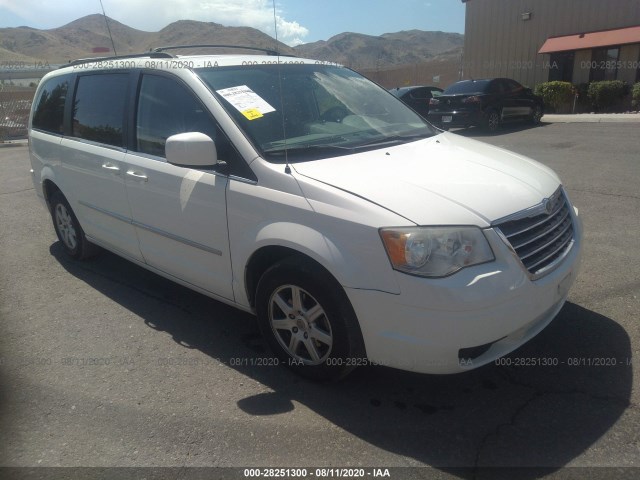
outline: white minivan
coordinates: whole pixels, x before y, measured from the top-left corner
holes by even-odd
[[[359,365],[373,363],[424,373],[456,373],[487,364],[519,347],[543,329],[561,309],[577,273],[581,252],[581,222],[555,172],[528,158],[434,128],[387,91],[353,71],[336,64],[269,54],[174,56],[165,50],[126,57],[77,61],[44,76],[36,92],[29,125],[29,144],[34,186],[50,212],[58,238],[67,254],[78,260],[89,257],[101,247],[189,288],[254,314],[279,363],[313,379],[337,379]]]

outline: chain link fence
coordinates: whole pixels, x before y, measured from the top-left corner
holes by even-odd
[[[31,87],[8,85],[0,79],[0,113],[0,142],[17,139],[23,139],[27,137],[27,126],[31,105],[35,91],[35,86]]]

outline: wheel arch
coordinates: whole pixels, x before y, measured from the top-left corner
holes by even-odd
[[[261,247],[254,252],[249,259],[245,267],[244,282],[247,298],[251,307],[254,308],[255,304],[256,291],[259,280],[268,269],[277,263],[289,258],[299,257],[302,265],[306,264],[320,269],[333,279],[337,285],[342,286],[334,274],[320,262],[306,253],[300,250],[286,246],[274,244]]]
[[[288,256],[298,255],[320,267],[342,288],[363,288],[398,293],[398,287],[380,242],[380,252],[374,251],[375,247],[363,249],[352,240],[362,233],[356,230],[349,235],[342,231],[328,230],[324,232],[311,226],[290,222],[275,222],[263,226],[250,237],[244,231],[244,241],[236,240],[235,244],[245,246],[246,250],[242,248],[235,249],[233,261],[236,281],[236,301],[250,308],[254,308],[255,290],[260,276],[272,265]]]
[[[323,265],[309,255],[296,249],[279,245],[271,245],[258,248],[250,258],[245,269],[245,285],[247,296],[252,308],[256,308],[256,296],[258,283],[265,272],[278,263],[291,259],[296,259],[296,266],[303,270],[307,270],[328,282],[333,282],[336,289],[336,293],[340,296],[344,306],[348,309],[350,316],[354,319],[355,323],[348,334],[352,347],[352,352],[355,358],[366,358],[366,347],[359,319],[351,302],[342,285],[335,276]]]
[[[50,201],[51,198],[54,193],[59,192],[64,195],[61,190],[55,182],[55,181],[50,178],[43,178],[42,185],[42,190],[45,202],[49,210],[51,210],[51,206]]]

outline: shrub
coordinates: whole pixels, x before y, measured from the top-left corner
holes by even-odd
[[[635,84],[634,85],[632,89],[632,106],[635,108],[640,108],[640,82],[639,82]]]
[[[573,100],[576,91],[574,86],[570,82],[556,81],[552,81],[536,85],[535,90],[535,94],[541,96],[543,99],[546,107],[550,107],[557,111],[565,107],[569,107]]]
[[[588,96],[592,104],[596,109],[601,110],[611,109],[621,100],[624,95],[625,89],[625,83],[619,80],[612,81],[606,81],[590,82],[588,89]]]

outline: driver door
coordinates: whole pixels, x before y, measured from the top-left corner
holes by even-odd
[[[206,109],[189,89],[173,76],[156,73],[142,73],[136,108],[135,131],[135,149],[128,151],[124,159],[125,167],[124,177],[134,225],[145,262],[160,271],[226,299],[233,300],[232,279],[226,212],[226,190],[229,180],[227,176],[213,170],[186,168],[167,163],[164,150],[166,139],[173,134],[194,131],[201,132],[216,140],[217,125]]]

